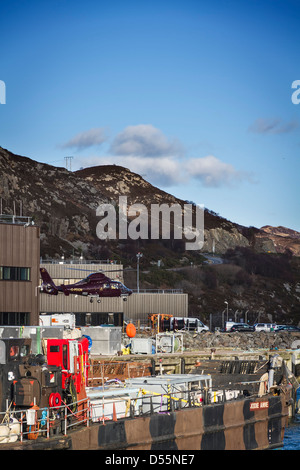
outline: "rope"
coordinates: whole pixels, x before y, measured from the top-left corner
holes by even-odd
[[[75,414],[77,413],[73,413],[73,412],[69,406],[62,400],[62,402],[74,417],[79,421],[81,421],[81,419]]]
[[[7,424],[9,421],[9,411],[11,407],[12,403],[11,401],[8,408],[9,409],[7,409],[2,421],[1,424],[3,424],[6,419]]]
[[[171,399],[179,402],[180,401],[185,403],[189,403],[187,402],[189,401],[181,398],[174,397],[170,395],[166,394],[161,394],[157,392],[150,392],[146,390],[142,389],[141,391],[143,395],[148,395],[146,394],[152,395],[150,394],[161,396],[161,401],[163,397],[164,398],[167,398],[168,400],[172,400]],[[195,406],[200,406],[202,405],[195,402]],[[162,405],[162,402],[161,403]]]

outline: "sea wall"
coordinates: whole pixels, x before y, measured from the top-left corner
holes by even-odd
[[[210,333],[211,332],[194,334],[183,332],[183,342],[184,350],[189,351],[194,351],[209,348],[237,348],[246,351],[250,351],[263,348],[272,349],[296,349],[300,348],[300,332],[289,332],[285,331],[277,332],[262,332],[251,332],[243,333],[241,332],[225,333],[218,332]]]

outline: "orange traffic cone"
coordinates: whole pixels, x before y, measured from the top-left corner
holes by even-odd
[[[117,421],[117,416],[116,412],[115,403],[113,403],[113,421]]]

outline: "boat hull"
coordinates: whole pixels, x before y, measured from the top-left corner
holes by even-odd
[[[123,418],[116,421],[111,420],[99,423],[93,423],[87,427],[77,427],[66,436],[56,436],[29,441],[17,442],[1,445],[1,449],[54,450],[58,449],[73,450],[103,450],[110,451],[125,450],[129,451],[140,450],[152,451],[223,450],[259,450],[277,448],[283,446],[284,431],[288,424],[289,409],[289,391],[276,396],[266,395],[260,398],[253,399],[249,398],[240,399],[193,408],[187,408],[171,412],[159,413],[131,418]]]
[[[171,450],[241,450],[268,449],[282,446],[285,428],[288,422],[288,409],[286,395],[268,397],[255,400],[247,399],[229,401],[224,403],[208,405],[202,407],[186,409],[178,411],[130,419],[121,419],[117,421],[107,421],[105,425],[97,424],[70,435],[69,448],[76,450],[91,449],[114,450],[146,450],[150,451]]]

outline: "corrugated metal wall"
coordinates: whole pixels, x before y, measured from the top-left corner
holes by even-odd
[[[66,296],[60,293],[57,296],[44,293],[40,293],[40,309],[41,313],[66,313],[73,312],[71,313],[86,312],[93,313],[97,312],[102,313],[107,313],[111,312],[114,313],[123,312],[123,305],[124,301],[120,298],[102,298],[100,303],[97,302],[95,298],[92,304],[89,299],[80,295],[76,296],[74,295]]]
[[[35,325],[38,321],[39,307],[38,302],[39,298],[38,294],[39,276],[38,270],[40,258],[40,241],[39,236],[40,234],[38,226],[24,226],[24,224],[10,224],[0,223],[0,266],[26,267],[30,268],[30,281],[0,281],[0,312],[30,312],[30,324]]]
[[[132,320],[143,319],[147,319],[149,314],[157,313],[166,314],[171,314],[175,316],[188,316],[188,294],[158,293],[160,294],[148,293],[140,293],[138,294],[132,294],[124,304],[124,317]]]
[[[148,313],[160,313],[171,314],[175,316],[188,316],[188,294],[162,294],[148,293],[132,294],[126,302],[119,298],[103,298],[99,304],[95,299],[92,304],[87,297],[73,295],[67,296],[60,294],[55,296],[42,293],[40,296],[40,311],[43,313],[59,313],[68,312],[77,313],[79,312],[100,313],[110,312],[115,313],[124,312],[124,316],[129,319],[147,319]]]
[[[123,282],[123,265],[119,264],[86,264],[54,263],[44,263],[39,266],[45,268],[53,279],[67,280],[68,279],[80,280],[86,277],[90,274],[98,271],[102,272],[110,278]]]

